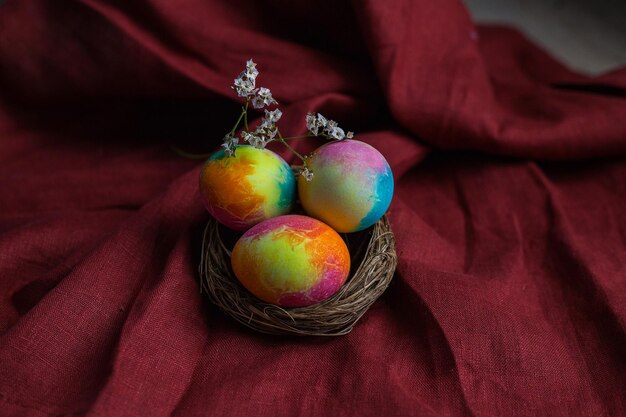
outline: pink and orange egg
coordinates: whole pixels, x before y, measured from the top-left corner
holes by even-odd
[[[287,215],[273,218],[258,224],[247,231],[239,240],[234,247],[231,258],[232,267],[236,277],[250,292],[263,301],[285,307],[295,307],[311,305],[327,299],[336,293],[347,279],[350,268],[350,254],[345,243],[335,230],[320,221],[306,216],[296,215]]]

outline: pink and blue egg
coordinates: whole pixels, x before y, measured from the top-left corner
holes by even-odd
[[[231,261],[234,274],[246,289],[263,301],[285,307],[297,307],[315,304],[327,299],[336,293],[346,281],[350,270],[350,255],[346,244],[336,231],[322,222],[307,216],[295,215],[287,215],[273,218],[258,224],[247,231],[237,242],[232,252]]]
[[[370,227],[384,215],[391,202],[394,189],[394,180],[390,166],[382,154],[369,144],[355,140],[332,141],[316,149],[307,160],[307,165],[314,175],[312,180],[308,181],[300,175],[298,179],[298,192],[303,207],[307,214],[323,221],[339,232],[345,233],[359,231]]]
[[[296,181],[291,167],[278,155],[268,149],[259,149],[246,145],[241,145],[236,148],[235,156],[228,156],[224,150],[220,150],[210,156],[202,168],[200,176],[200,192],[204,206],[219,222],[230,228],[237,230],[246,230],[252,226],[267,219],[288,213],[296,200]]]

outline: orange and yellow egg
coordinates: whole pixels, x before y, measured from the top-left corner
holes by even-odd
[[[235,155],[229,157],[223,149],[211,155],[202,168],[200,176],[200,192],[205,208],[220,222],[226,226],[236,230],[245,230],[258,223],[270,218],[288,213],[292,209],[296,196],[296,182],[291,167],[278,155],[268,149],[259,149],[246,145],[241,145],[236,148]]]

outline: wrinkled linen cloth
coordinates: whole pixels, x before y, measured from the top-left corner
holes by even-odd
[[[7,0],[0,11],[0,416],[624,416],[626,411],[626,73],[625,69],[592,78],[570,71],[510,28],[475,26],[460,1],[385,0],[297,2],[281,1],[205,0],[81,1]],[[394,172],[397,189],[388,215],[396,235],[399,262],[393,283],[348,336],[333,338],[274,337],[257,334],[240,325],[201,298],[197,269],[202,229],[208,218],[197,193],[200,161],[180,157],[171,147],[204,153],[215,150],[236,119],[240,105],[230,85],[250,57],[258,63],[258,85],[270,87],[282,110],[281,131],[303,134],[305,113],[318,110],[384,153]],[[294,145],[301,153],[312,150],[322,142],[307,140]],[[282,147],[276,149],[291,162],[297,162]]]

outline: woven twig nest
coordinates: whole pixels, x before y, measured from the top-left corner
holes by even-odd
[[[219,225],[215,219],[211,218],[204,231],[201,260],[199,268],[202,291],[206,294],[210,301],[234,319],[248,327],[263,333],[285,335],[304,335],[335,336],[349,333],[355,324],[388,286],[393,276],[397,262],[395,247],[395,240],[386,216],[370,228],[362,232],[344,235],[347,244],[351,254],[352,269],[349,278],[342,288],[332,297],[320,303],[307,307],[284,308],[264,302],[254,296],[240,284],[232,271],[230,261],[231,249],[238,236]]]

